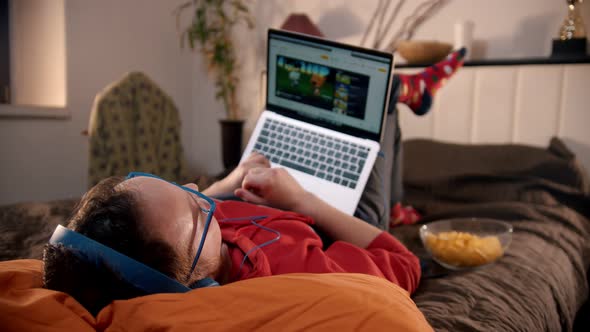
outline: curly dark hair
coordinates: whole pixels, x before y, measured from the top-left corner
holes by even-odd
[[[124,181],[123,177],[112,177],[103,180],[86,193],[76,208],[67,227],[73,230],[155,269],[174,279],[180,280],[186,271],[186,262],[182,262],[171,246],[161,240],[151,237],[138,221],[137,201],[132,192],[125,190],[116,190],[115,186]],[[107,266],[99,262],[98,265],[84,261],[65,246],[47,244],[44,251],[44,288],[65,292],[72,296],[94,315],[113,300],[133,298],[147,294],[122,280],[118,274]]]

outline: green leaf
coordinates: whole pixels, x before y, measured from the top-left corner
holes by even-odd
[[[200,46],[200,50],[206,61],[208,69],[215,75],[215,97],[223,102],[228,117],[236,117],[233,106],[237,104],[235,94],[239,80],[237,76],[236,50],[232,38],[232,27],[243,19],[250,29],[254,26],[254,22],[246,5],[243,0],[192,0],[178,7],[177,15],[183,10],[192,7],[194,15],[190,25],[181,33],[181,42],[187,40],[192,50],[197,42]]]

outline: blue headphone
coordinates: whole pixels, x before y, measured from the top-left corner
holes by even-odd
[[[163,293],[182,293],[190,291],[192,289],[215,286],[220,286],[217,282],[210,278],[206,278],[199,280],[188,287],[158,271],[81,234],[60,225],[58,225],[48,243],[55,245],[61,244],[72,249],[74,254],[85,261],[98,265],[99,262],[110,267],[114,271],[118,272],[120,276],[123,280],[148,294]]]

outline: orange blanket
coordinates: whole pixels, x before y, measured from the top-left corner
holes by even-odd
[[[116,301],[107,306],[94,318],[80,304],[67,294],[40,288],[42,284],[42,262],[38,260],[16,260],[0,262],[0,325],[3,331],[139,331],[152,330],[183,331],[192,330],[197,327],[201,330],[247,330],[274,331],[305,330],[432,331],[424,317],[404,290],[386,280],[371,276],[358,274],[291,274],[245,280],[219,287],[201,289],[182,294],[157,294],[124,301]]]

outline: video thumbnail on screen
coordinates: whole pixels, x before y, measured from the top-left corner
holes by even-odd
[[[369,76],[333,68],[327,66],[288,57],[278,54],[276,66],[276,96],[303,103],[312,106],[361,119],[365,118],[367,96],[369,83]]]

